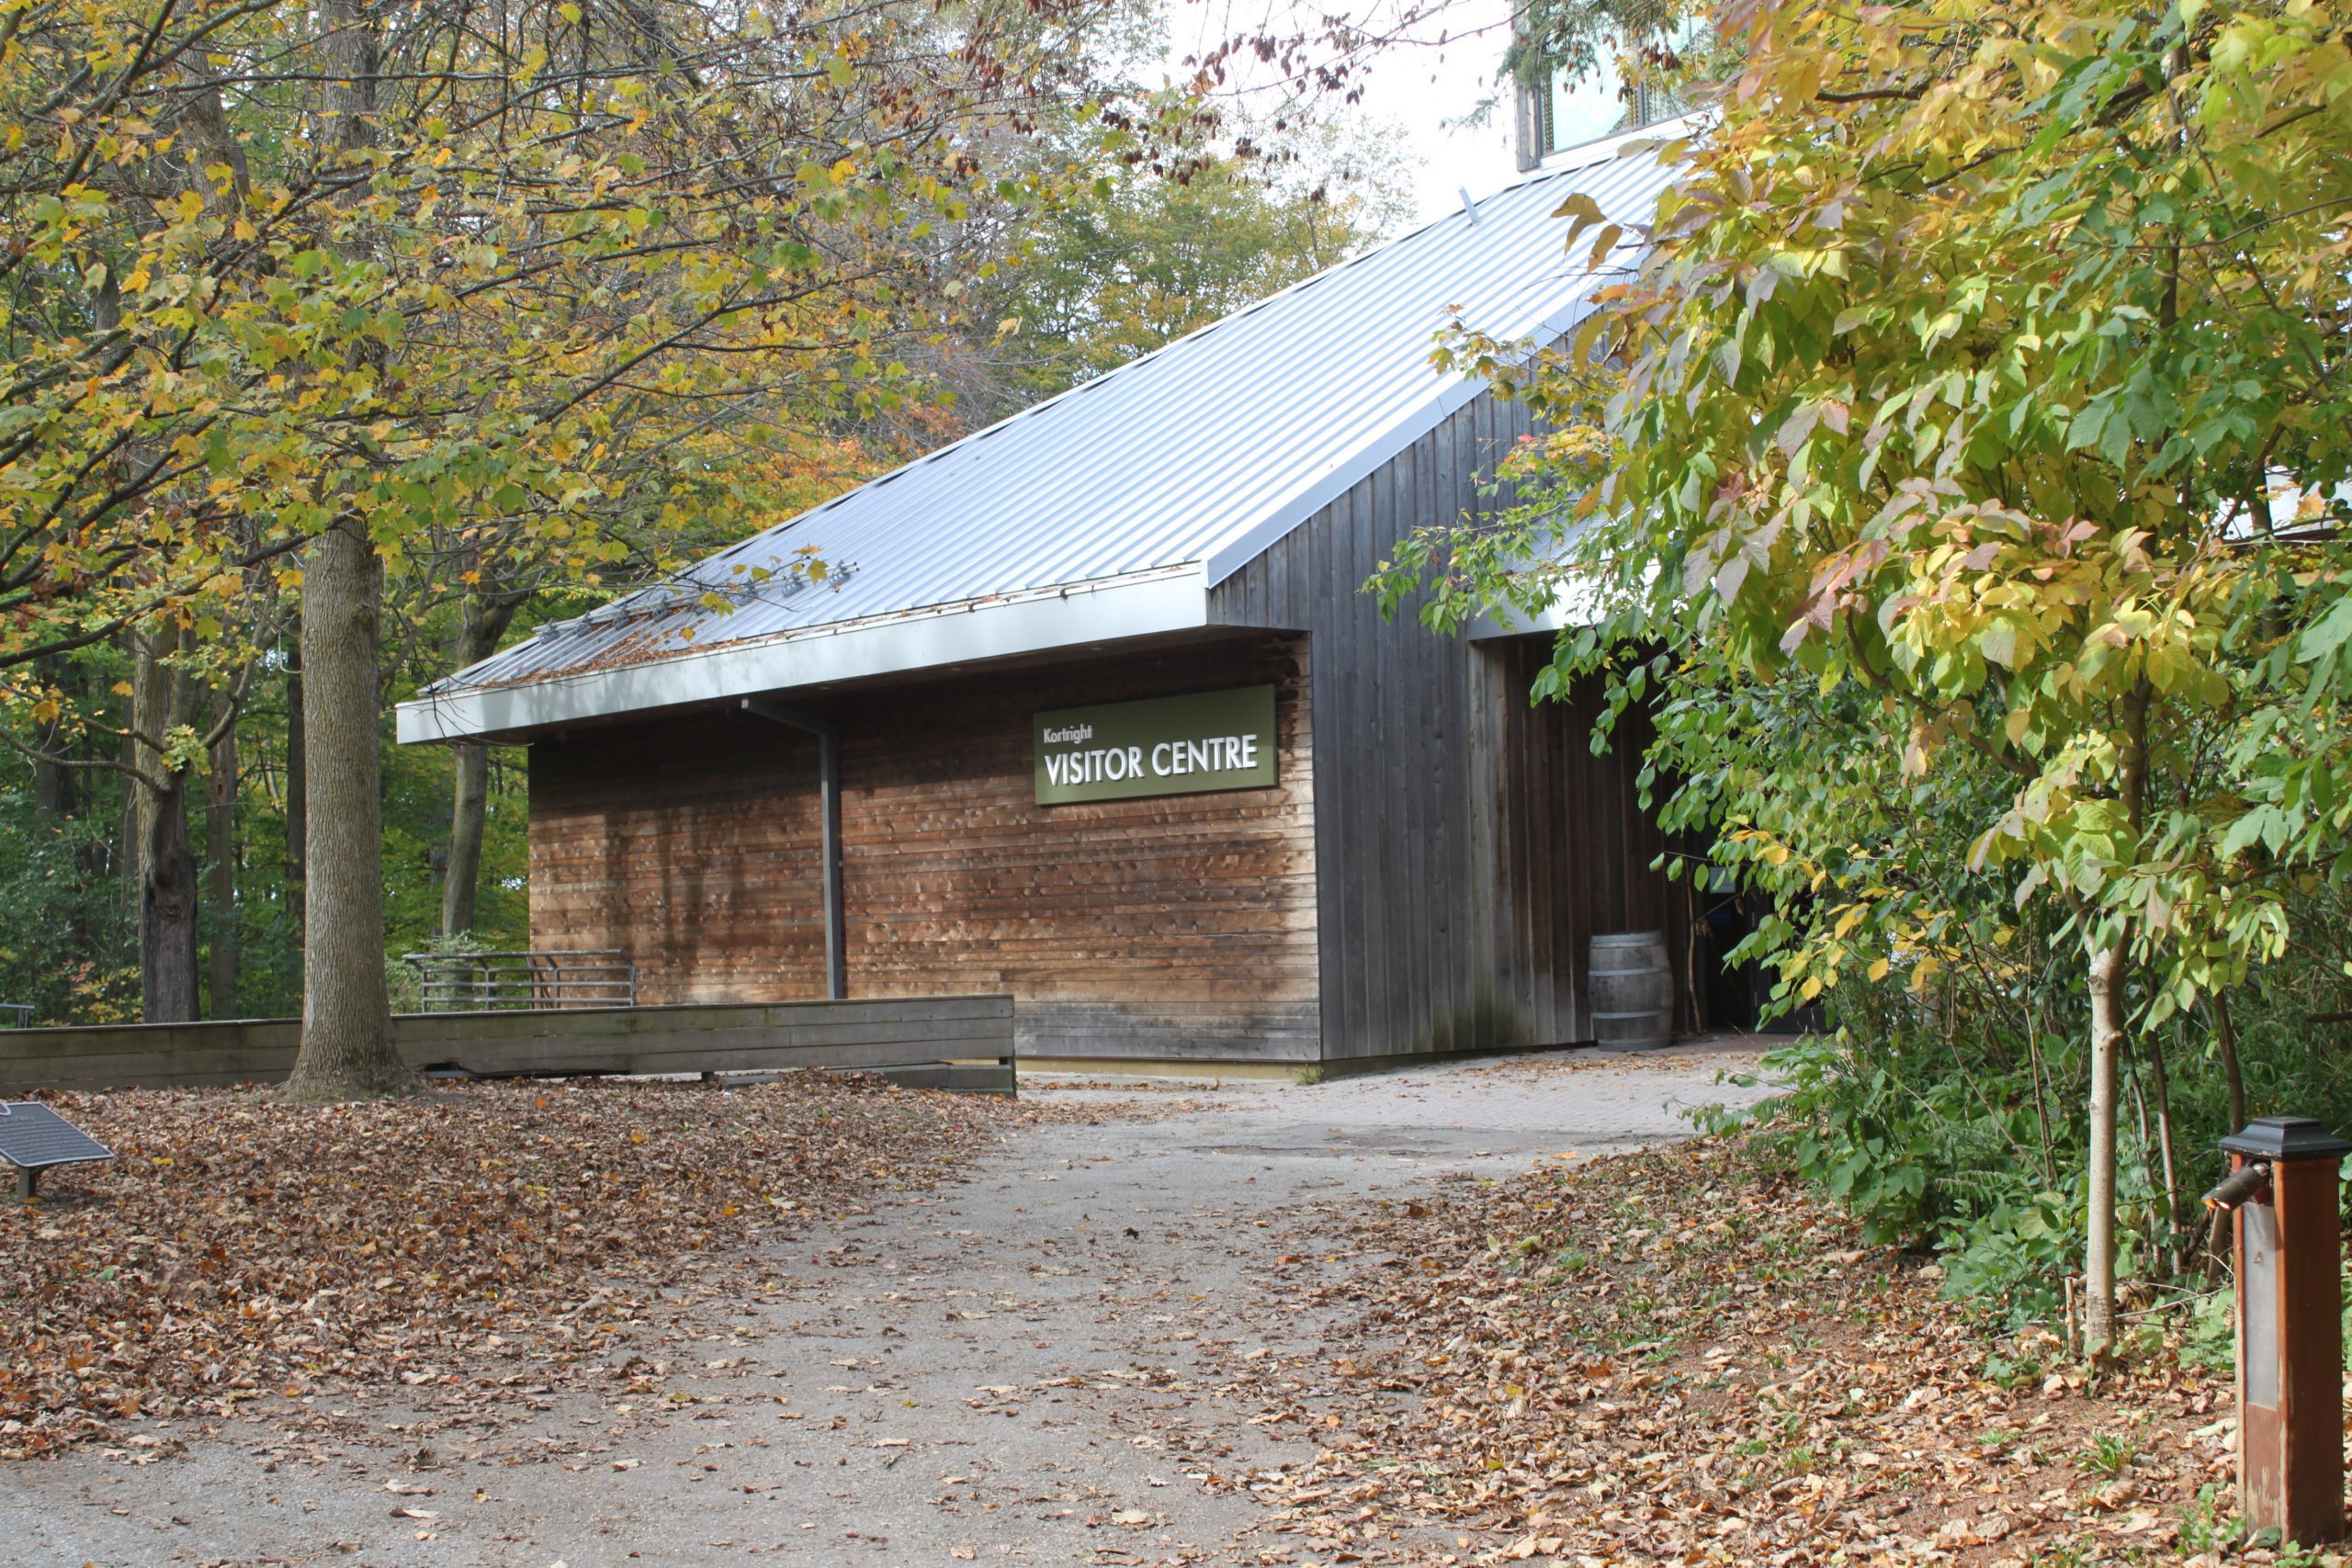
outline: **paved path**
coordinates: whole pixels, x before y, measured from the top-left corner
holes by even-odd
[[[1453,1173],[1499,1174],[1572,1152],[1596,1153],[1684,1134],[1683,1107],[1725,1098],[1714,1076],[1754,1052],[1724,1043],[1611,1060],[1581,1055],[1442,1066],[1302,1088],[1252,1083],[1192,1090],[1051,1087],[1059,1097],[1142,1100],[1144,1115],[1026,1132],[955,1186],[797,1237],[775,1292],[697,1315],[692,1338],[648,1348],[660,1388],[653,1395],[533,1389],[527,1421],[485,1432],[382,1399],[351,1401],[326,1435],[233,1427],[150,1464],[93,1453],[0,1471],[0,1563],[8,1568],[267,1563],[621,1568],[628,1564],[1242,1563],[1298,1561],[1249,1498],[1220,1484],[1253,1468],[1313,1457],[1305,1441],[1272,1436],[1215,1391],[1202,1352],[1312,1339],[1317,1327],[1274,1266],[1304,1203],[1397,1196]]]

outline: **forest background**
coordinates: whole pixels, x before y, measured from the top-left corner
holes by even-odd
[[[525,772],[518,748],[401,749],[391,741],[390,705],[543,622],[579,614],[920,454],[1102,373],[1338,261],[1404,225],[1411,209],[1396,140],[1356,115],[1267,113],[1171,93],[1163,17],[1143,6],[1055,11],[1056,74],[962,99],[954,108],[994,143],[973,183],[980,197],[865,331],[861,365],[888,359],[894,396],[757,395],[759,417],[708,433],[711,464],[728,468],[720,505],[642,507],[609,530],[586,571],[541,541],[543,561],[493,560],[458,528],[423,542],[384,584],[379,694],[386,959],[396,1008],[406,972],[397,955],[429,947],[528,946]],[[194,629],[160,654],[132,631],[99,638],[14,671],[0,792],[0,1002],[26,1006],[40,1023],[107,1023],[177,1016],[277,1018],[300,1012],[308,817],[299,624],[293,595],[243,600],[243,626]],[[138,771],[158,729],[172,729],[188,787],[168,808],[185,813],[198,976],[192,1010],[160,1007],[141,965],[141,897],[152,900],[154,798]],[[937,21],[960,42],[990,35],[985,19]],[[14,325],[21,333],[35,318],[20,270]],[[67,325],[81,325],[90,301],[74,300]]]

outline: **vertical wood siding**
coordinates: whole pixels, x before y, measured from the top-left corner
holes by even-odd
[[[1145,656],[1092,654],[1054,668],[938,679],[794,702],[840,726],[850,994],[854,998],[1008,992],[1012,996],[1024,1055],[1306,1061],[1318,1055],[1314,803],[1305,642],[1260,633]],[[582,730],[531,750],[532,938],[538,947],[621,947],[638,962],[646,1003],[788,999],[822,995],[823,956],[813,740],[746,714],[723,713]],[[1281,782],[1270,789],[1046,807],[1034,804],[1030,719],[1035,711],[1270,682],[1276,683]]]
[[[1700,1027],[1690,984],[1690,885],[1650,869],[1671,843],[1639,803],[1638,774],[1653,732],[1641,710],[1620,718],[1608,753],[1593,755],[1589,740],[1607,703],[1598,678],[1580,683],[1563,699],[1531,706],[1527,697],[1537,673],[1551,660],[1552,638],[1542,636],[1495,639],[1478,645],[1492,690],[1497,773],[1495,919],[1505,938],[1498,954],[1510,993],[1523,998],[1539,1039],[1581,1041],[1592,1038],[1588,979],[1590,937],[1600,933],[1664,931],[1677,978],[1675,1029]]]
[[[1639,764],[1629,750],[1596,760],[1584,749],[1591,717],[1557,704],[1530,715],[1525,699],[1544,637],[1510,654],[1423,629],[1417,598],[1386,620],[1362,585],[1414,529],[1509,504],[1510,495],[1481,495],[1500,459],[1532,427],[1521,405],[1480,396],[1212,592],[1214,620],[1301,628],[1312,642],[1323,1055],[1332,1060],[1589,1040],[1583,944],[1594,930],[1647,929],[1666,919],[1665,879],[1649,870],[1657,836],[1635,807],[1630,779]]]

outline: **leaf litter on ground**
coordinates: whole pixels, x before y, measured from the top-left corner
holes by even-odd
[[[289,1105],[265,1090],[198,1089],[60,1093],[40,1098],[118,1152],[115,1163],[53,1171],[35,1205],[0,1208],[0,1460],[37,1457],[87,1440],[158,1447],[151,1424],[270,1410],[297,1414],[348,1390],[517,1406],[599,1378],[656,1393],[660,1369],[635,1351],[648,1320],[710,1285],[707,1269],[758,1266],[759,1243],[936,1181],[1016,1127],[1091,1112],[897,1088],[866,1077],[798,1074],[747,1087],[622,1079],[436,1084],[418,1097],[321,1108]]]
[[[2161,1350],[2090,1376],[2047,1334],[2006,1335],[1940,1293],[1940,1272],[1925,1258],[1860,1242],[1859,1227],[1771,1158],[1736,1140],[1710,1140],[1547,1168],[1499,1180],[1453,1177],[1428,1198],[1315,1208],[1275,1268],[1300,1287],[1290,1306],[1323,1326],[1310,1348],[1228,1346],[1224,1395],[1259,1406],[1253,1422],[1316,1442],[1315,1461],[1225,1479],[1279,1509],[1305,1562],[1807,1565],[1949,1562],[1980,1567],[2224,1560],[2214,1537],[2230,1511],[2230,1382]]]

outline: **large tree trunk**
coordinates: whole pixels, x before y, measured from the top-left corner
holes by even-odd
[[[218,1019],[237,1018],[241,953],[237,894],[236,807],[239,796],[240,765],[232,698],[224,693],[215,719],[221,731],[212,748],[208,783],[206,894],[211,936],[209,958],[209,1016]]]
[[[385,973],[379,789],[378,658],[381,563],[357,522],[347,519],[323,533],[305,561],[302,645],[310,807],[309,874],[301,1042],[287,1093],[302,1101],[338,1100],[404,1091],[413,1080],[392,1043]]]
[[[299,646],[301,627],[299,616],[294,625],[296,642],[288,684],[285,796],[285,869],[288,910],[297,945],[300,944],[305,923],[308,867],[308,775],[304,710],[304,690]]]
[[[379,732],[381,562],[361,520],[348,515],[325,531],[311,547],[304,567],[301,645],[308,787],[304,997],[301,1042],[286,1092],[299,1100],[335,1100],[405,1091],[413,1080],[393,1046],[385,973]],[[330,75],[322,91],[325,152],[355,163],[371,142],[381,56],[379,24],[368,0],[325,0],[319,9],[321,55]]]
[[[451,833],[445,869],[441,931],[446,938],[472,931],[476,918],[482,840],[485,829],[489,770],[488,748],[481,742],[462,741],[453,746],[453,784]],[[457,667],[462,669],[491,656],[520,604],[520,599],[466,597],[456,649]]]
[[[133,682],[134,775],[135,893],[143,1021],[151,1023],[192,1022],[199,1016],[198,976],[198,874],[188,839],[187,774],[172,765],[158,745],[181,720],[186,680],[170,663],[179,639],[161,627],[138,636]]]

